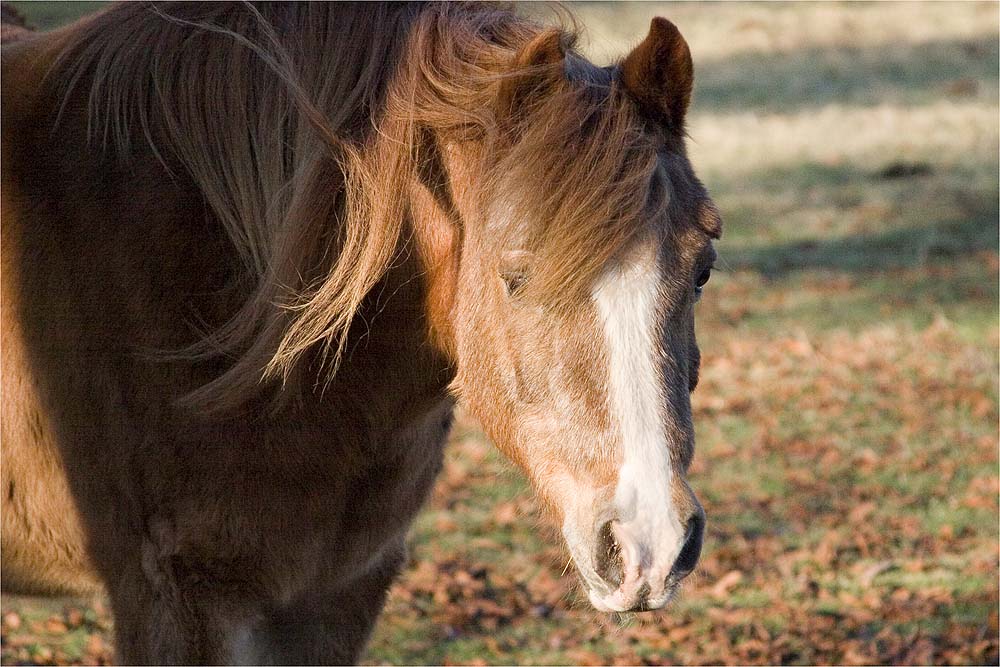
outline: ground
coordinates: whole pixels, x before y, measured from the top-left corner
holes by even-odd
[[[704,376],[694,398],[698,446],[690,481],[705,505],[708,521],[703,560],[676,603],[667,611],[613,619],[590,610],[560,544],[519,473],[502,460],[469,417],[459,419],[434,496],[410,532],[411,560],[394,587],[365,659],[371,663],[651,663],[998,663],[998,150],[998,11],[997,3],[621,5],[599,3],[573,7],[586,31],[581,46],[597,60],[607,60],[641,39],[653,15],[672,18],[692,45],[697,83],[690,117],[691,157],[723,213],[726,227],[717,270],[698,309]],[[3,597],[3,663],[96,662],[111,658],[107,608],[78,602]],[[23,8],[41,26],[59,22],[76,9],[41,3]]]

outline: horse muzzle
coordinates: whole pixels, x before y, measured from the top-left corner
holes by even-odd
[[[602,521],[596,532],[592,554],[572,554],[587,588],[591,604],[600,612],[626,612],[649,611],[662,608],[672,599],[681,581],[693,571],[700,555],[705,531],[705,513],[696,500],[683,522],[672,512],[651,513]],[[574,541],[567,533],[567,540],[573,552]]]

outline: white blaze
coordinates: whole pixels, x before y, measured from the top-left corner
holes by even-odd
[[[614,528],[626,569],[624,588],[649,583],[653,599],[663,592],[663,583],[682,547],[684,531],[673,505],[671,491],[672,468],[664,421],[664,398],[659,360],[660,350],[656,309],[661,278],[654,247],[649,247],[633,260],[605,274],[595,287],[593,297],[601,317],[609,353],[611,419],[624,449],[624,456],[615,494],[618,523]]]

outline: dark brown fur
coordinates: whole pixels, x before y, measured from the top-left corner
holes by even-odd
[[[567,50],[571,35],[550,32],[491,5],[209,4],[121,5],[64,30],[3,48],[3,585],[30,590],[93,591],[98,575],[112,599],[119,657],[124,663],[355,662],[403,556],[403,536],[439,467],[456,391],[496,426],[490,433],[546,489],[537,454],[520,446],[508,404],[489,400],[497,379],[484,357],[462,359],[460,339],[491,327],[456,308],[463,268],[485,299],[498,299],[513,249],[528,259],[525,304],[547,303],[575,354],[535,347],[534,360],[561,354],[589,411],[578,427],[605,431],[601,350],[592,341],[594,314],[583,298],[598,272],[663,217],[664,201],[650,194],[664,178],[686,181],[671,205],[692,212],[708,200],[686,163],[661,169],[663,143],[613,70],[599,70]],[[600,449],[571,463],[606,487],[614,478],[615,452]],[[473,229],[504,242],[473,249],[467,242]],[[685,248],[705,248],[705,234],[685,240]],[[524,368],[521,388],[532,386],[531,368]]]

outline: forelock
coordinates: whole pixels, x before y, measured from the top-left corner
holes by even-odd
[[[524,296],[557,307],[585,297],[600,271],[663,213],[668,189],[656,182],[665,178],[658,168],[657,142],[608,68],[598,68],[572,52],[566,59],[566,76],[538,95],[519,120],[513,142],[499,136],[487,150],[488,175],[484,181],[492,235],[533,253],[537,259]]]

